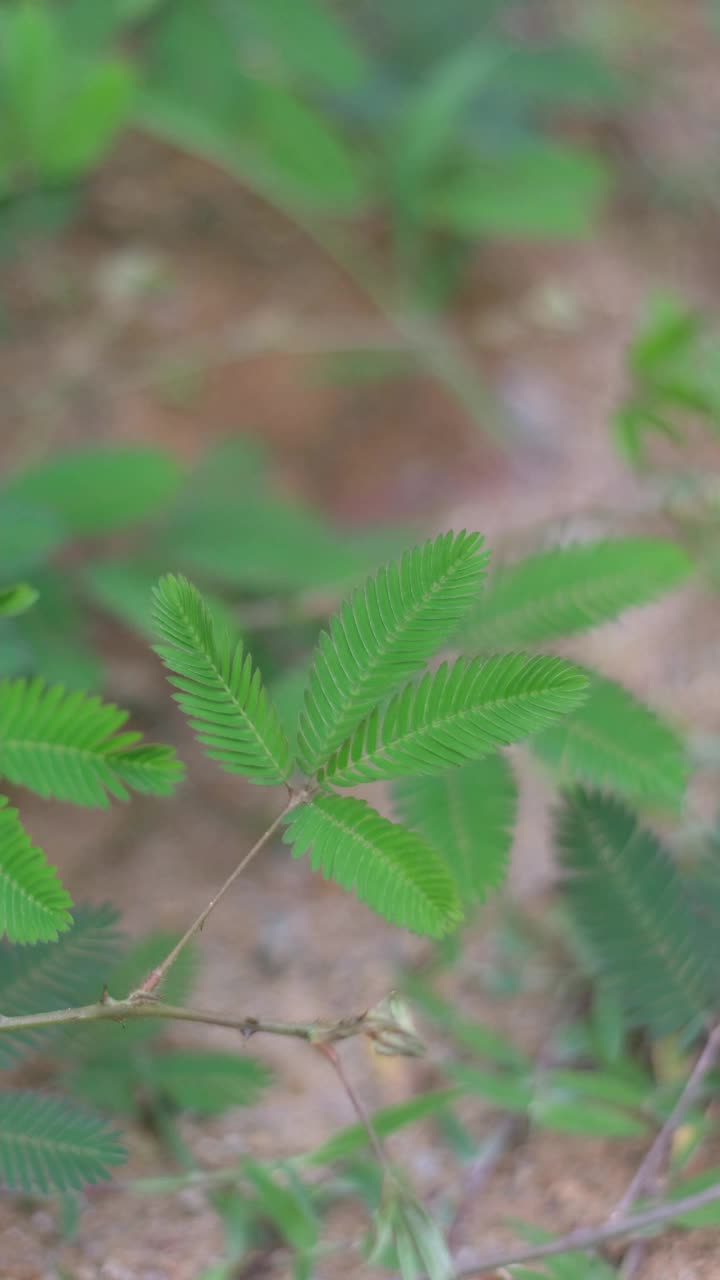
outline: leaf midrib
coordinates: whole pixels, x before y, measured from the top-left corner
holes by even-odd
[[[360,843],[375,856],[375,860],[380,861],[395,873],[399,874],[406,888],[416,895],[433,914],[440,924],[445,923],[445,918],[438,907],[429,897],[422,886],[412,879],[408,879],[407,869],[403,863],[394,861],[386,855],[381,844],[372,843],[366,836],[362,835],[350,825],[346,825],[325,807],[320,810],[331,822],[336,828],[349,838]],[[353,883],[357,886],[357,879]]]
[[[356,723],[357,704],[361,693],[367,686],[380,665],[386,660],[395,644],[417,619],[419,613],[428,606],[434,595],[451,580],[454,573],[461,567],[470,563],[473,557],[478,555],[479,547],[474,547],[471,554],[460,558],[439,577],[433,581],[428,592],[417,602],[415,608],[403,616],[403,625],[396,628],[389,636],[385,648],[374,652],[374,656],[364,669],[364,674],[352,688],[351,692],[337,709],[336,727],[328,737],[330,744],[337,739],[337,724],[343,724],[343,737],[337,747],[330,747],[331,753],[339,748]],[[306,762],[309,770],[315,769],[321,761],[327,747],[315,750]],[[342,626],[342,619],[338,616],[337,625]],[[304,710],[303,719],[308,719]],[[366,602],[366,591],[362,595]]]
[[[514,625],[520,620],[537,616],[542,620],[549,607],[555,609],[559,606],[573,605],[581,609],[580,601],[592,600],[593,595],[605,594],[615,584],[635,582],[638,578],[644,584],[648,573],[636,568],[632,574],[620,571],[592,579],[592,587],[579,583],[571,589],[559,587],[519,606],[501,612],[486,622],[479,619],[471,633],[485,643],[485,638],[502,637],[508,625]],[[549,630],[528,637],[528,641],[546,639],[558,629],[556,625]],[[581,627],[590,627],[596,624],[595,613],[589,617],[582,618]],[[614,609],[614,613],[633,606],[620,604]],[[643,603],[647,600],[646,596],[638,604]],[[608,615],[607,621],[612,620],[612,615]]]
[[[369,762],[385,760],[390,763],[386,752],[392,751],[400,746],[407,746],[415,740],[447,726],[498,709],[546,696],[550,692],[560,692],[558,685],[550,685],[526,693],[496,698],[472,707],[463,706],[430,721],[426,721],[420,726],[392,739],[388,742],[383,741],[371,752],[365,752],[355,760],[349,759],[342,769],[331,772],[332,760],[328,765],[326,772],[327,780],[335,782],[351,774]],[[479,754],[490,753],[495,747],[495,743],[479,748]],[[347,738],[334,754],[338,754],[348,742]],[[498,745],[510,745],[508,742]]]
[[[675,987],[686,1002],[689,1009],[696,1013],[706,1009],[706,998],[701,982],[699,998],[695,985],[695,974],[691,955],[686,955],[681,964],[677,965],[677,956],[667,945],[666,936],[653,914],[646,911],[637,895],[633,891],[632,882],[624,872],[625,859],[634,842],[641,833],[635,828],[621,850],[616,853],[608,842],[601,826],[589,815],[586,819],[591,838],[596,848],[599,864],[614,878],[622,900],[626,905],[630,916],[638,921],[639,927],[649,939],[652,953],[662,961],[669,983]]]
[[[245,724],[250,728],[258,745],[265,755],[267,760],[272,766],[278,778],[285,778],[285,770],[261,735],[257,727],[249,717],[218,667],[214,652],[209,652],[184,610],[183,613],[188,629],[196,644],[196,652],[202,656],[210,670]],[[240,642],[236,647],[235,652],[240,651],[242,668],[247,657],[244,647]],[[191,712],[200,725],[212,724],[212,722],[204,721]],[[254,667],[249,668],[251,681],[254,674]],[[185,696],[193,696],[182,690]],[[272,706],[269,711],[272,720]],[[203,732],[210,731],[203,728]]]

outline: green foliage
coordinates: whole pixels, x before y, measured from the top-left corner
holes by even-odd
[[[620,686],[609,680],[593,675],[587,699],[559,723],[533,738],[532,748],[542,760],[553,768],[559,785],[564,788],[578,783],[612,791],[632,802],[658,805],[677,811],[682,807],[688,776],[688,766],[684,744],[674,729]]]
[[[720,425],[720,384],[717,373],[719,348],[717,335],[711,333],[702,314],[673,296],[658,294],[649,300],[635,336],[627,352],[628,393],[613,417],[612,426],[615,442],[624,459],[637,468],[646,462],[647,438],[660,435],[676,443],[682,442],[686,420],[695,420],[716,433]]]
[[[463,904],[481,902],[490,890],[498,888],[504,879],[515,825],[517,790],[512,770],[503,756],[496,754],[435,777],[410,778],[397,781],[392,792],[395,806],[402,823],[415,830],[441,853],[458,886]]]
[[[41,850],[34,846],[21,823],[16,809],[7,807],[7,799],[0,796],[0,937],[4,934],[14,943],[35,943],[54,939],[70,925],[71,919],[68,908],[72,905],[70,897],[61,884],[54,869],[47,863]]]
[[[577,927],[590,949],[598,972],[618,995],[632,1021],[660,1035],[702,1023],[716,994],[707,953],[695,930],[689,895],[669,854],[653,834],[641,827],[633,815],[615,800],[579,790],[566,799],[558,819],[557,841],[566,875],[563,889]]]
[[[97,907],[81,906],[74,911],[72,924],[52,943],[41,943],[25,948],[0,947],[0,1006],[5,1017],[43,1012],[65,1005],[80,1005],[98,998],[101,978],[118,949],[119,941],[114,910],[106,906]],[[46,1029],[3,1034],[0,1038],[0,1068],[6,1069],[19,1059],[42,1048],[57,1031]]]
[[[155,593],[155,617],[157,628],[165,643],[155,648],[172,674],[171,683],[180,691],[175,697],[209,756],[218,761],[227,772],[246,774],[258,783],[277,784],[287,778],[292,767],[289,746],[277,713],[262,684],[260,675],[240,642],[233,643],[227,635],[218,634],[209,611],[199,592],[186,579],[169,575],[161,581]]]
[[[9,1190],[46,1194],[52,1191],[78,1190],[88,1183],[93,1184],[109,1178],[111,1168],[125,1160],[125,1152],[118,1140],[118,1135],[95,1116],[63,1100],[27,1091],[7,1090],[0,1093],[0,1179]]]
[[[460,659],[454,664],[444,663],[435,673],[426,675],[418,685],[408,684],[384,709],[374,710],[322,769],[322,777],[336,786],[347,786],[370,780],[437,773],[462,764],[535,733],[578,704],[587,685],[586,677],[575,667],[559,659],[512,654],[488,659]]]
[[[479,535],[448,533],[407,553],[399,564],[390,564],[354,594],[322,633],[309,679],[300,729],[300,762],[306,771],[313,774],[382,697],[406,677],[421,668],[458,626],[474,599],[484,575],[486,556],[481,553]]]
[[[384,1138],[409,1126],[431,1117],[458,1099],[461,1091],[453,1086],[417,1094],[408,1100],[382,1108],[371,1115],[373,1129],[379,1137]],[[369,1144],[366,1128],[360,1124],[355,1124],[339,1132],[319,1147],[302,1157],[302,1162],[314,1166],[324,1165],[339,1160],[345,1160]]]
[[[23,613],[35,603],[38,597],[37,591],[32,587],[26,584],[17,584],[0,590],[0,617],[14,616]]]
[[[0,9],[0,199],[20,207],[19,214],[32,209],[32,193],[61,191],[84,179],[109,148],[119,130],[129,121],[135,80],[129,64],[115,57],[86,58],[72,43],[56,10],[40,0],[19,0]]]
[[[474,647],[487,651],[509,646],[533,645],[572,635],[615,618],[622,610],[644,604],[682,583],[690,573],[691,563],[678,544],[659,539],[628,538],[559,547],[535,554],[499,570],[491,580],[468,627],[468,636]]]
[[[162,1094],[168,1097],[177,1107],[204,1115],[216,1115],[234,1106],[246,1106],[254,1104],[271,1081],[270,1072],[263,1064],[254,1059],[220,1051],[196,1050],[183,1050],[154,1056],[150,1061],[144,1078]]]
[[[354,889],[359,899],[394,923],[419,933],[440,937],[458,924],[460,912],[457,890],[440,855],[416,835],[382,817],[364,801],[350,797],[322,796],[293,811],[284,839],[293,846],[293,857],[300,857],[311,847],[311,866],[347,889]]]
[[[30,680],[0,681],[0,775],[12,783],[26,787],[40,795],[90,807],[107,807],[109,795],[123,800],[128,798],[127,786],[155,795],[169,795],[182,777],[182,767],[171,747],[143,745],[139,732],[118,732],[128,719],[126,712],[80,692],[68,693],[60,686],[47,688],[41,680]]]
[[[103,534],[153,516],[178,495],[182,474],[180,465],[169,453],[149,447],[130,447],[84,446],[28,466],[18,472],[6,482],[1,494],[12,502],[48,511],[58,520],[66,535],[74,537]]]

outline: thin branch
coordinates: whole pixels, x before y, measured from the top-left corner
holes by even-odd
[[[387,1176],[394,1179],[395,1175],[384,1147],[368,1112],[346,1073],[341,1059],[332,1043],[320,1043],[317,1047],[332,1065],[368,1138],[370,1144],[381,1168]]]
[[[248,865],[269,841],[290,811],[305,799],[305,792],[293,792],[287,804],[263,835],[243,858],[203,910],[196,918],[162,962],[152,970],[133,994],[137,996],[152,994],[156,990],[180,954],[197,933],[201,931],[209,916]]]
[[[706,1078],[720,1057],[720,1023],[710,1031],[705,1045],[674,1108],[657,1135],[623,1195],[610,1214],[609,1222],[625,1217],[632,1205],[656,1179],[669,1152],[674,1135],[683,1123],[688,1113],[701,1095]]]
[[[290,1022],[260,1019],[248,1016],[239,1019],[227,1014],[167,1004],[147,994],[135,993],[125,999],[114,999],[106,993],[100,1001],[92,1004],[27,1015],[8,1016],[0,1015],[0,1032],[12,1033],[70,1024],[100,1021],[122,1022],[135,1019],[156,1018],[213,1025],[238,1031],[246,1038],[262,1033],[297,1038],[319,1045],[366,1033],[366,1019],[364,1014],[332,1022],[317,1020],[306,1022]]]
[[[563,1254],[571,1251],[591,1249],[622,1236],[639,1234],[652,1227],[664,1224],[720,1200],[720,1182],[711,1187],[687,1197],[659,1205],[639,1213],[617,1220],[609,1220],[597,1227],[580,1228],[552,1241],[518,1251],[489,1255],[456,1273],[455,1280],[468,1280],[473,1277],[505,1268]]]

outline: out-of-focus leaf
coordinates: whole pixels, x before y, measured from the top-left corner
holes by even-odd
[[[589,232],[608,194],[609,176],[603,163],[589,152],[567,146],[545,142],[534,142],[512,148],[493,157],[485,156],[474,166],[461,170],[454,176],[445,176],[428,195],[423,215],[426,222],[468,236],[492,235],[504,238],[519,237],[534,239],[583,237]]]
[[[77,536],[106,533],[159,513],[178,492],[182,474],[179,464],[168,454],[158,449],[143,446],[105,448],[92,445],[67,451],[29,466],[9,478],[4,489],[4,495],[9,501],[43,507],[58,519],[68,532]]]
[[[23,613],[33,605],[38,598],[38,593],[35,588],[27,584],[19,584],[6,588],[0,588],[0,617],[16,616]]]

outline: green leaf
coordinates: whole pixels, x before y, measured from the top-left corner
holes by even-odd
[[[29,1194],[74,1190],[109,1179],[111,1167],[124,1162],[126,1155],[116,1133],[97,1117],[64,1100],[29,1091],[7,1090],[0,1093],[0,1179],[7,1188]]]
[[[149,447],[106,448],[99,446],[89,446],[64,452],[50,459],[33,464],[11,477],[4,488],[4,495],[13,501],[43,506],[61,521],[67,531],[77,536],[100,534],[132,524],[155,514],[174,497],[178,490],[182,474],[179,464],[168,453]]]
[[[0,681],[0,773],[14,784],[25,786],[40,795],[91,807],[107,807],[108,795],[127,800],[128,793],[123,783],[154,794],[167,794],[182,772],[170,749],[141,746],[139,733],[117,733],[127,719],[127,713],[81,692],[68,693],[60,686],[46,687],[42,680]]]
[[[312,1251],[317,1244],[319,1227],[317,1217],[308,1196],[299,1180],[288,1175],[288,1183],[284,1186],[262,1165],[254,1161],[243,1161],[243,1172],[255,1193],[259,1207],[286,1241],[302,1255]]]
[[[346,143],[339,131],[333,128],[329,114],[316,111],[283,86],[261,79],[250,81],[252,90],[247,116],[238,139],[236,171],[260,190],[267,192],[278,202],[317,211],[343,213],[363,207],[367,194],[364,170],[360,163],[358,148]]]
[[[108,750],[106,758],[116,775],[135,792],[159,796],[171,795],[184,776],[184,765],[177,758],[173,747],[157,744],[143,744],[124,750]]]
[[[153,636],[152,611],[152,590],[160,576],[160,570],[154,562],[145,562],[134,559],[115,559],[94,562],[82,568],[82,581],[93,603],[132,629],[149,636]]]
[[[34,587],[26,584],[19,584],[6,588],[0,588],[0,617],[16,616],[23,613],[33,605],[38,598],[38,593]]]
[[[186,579],[169,575],[162,579],[154,593],[156,626],[165,643],[155,649],[171,673],[170,681],[180,692],[174,696],[209,757],[217,760],[226,771],[250,776],[257,783],[271,785],[284,781],[292,769],[289,746],[278,715],[261,682],[260,674],[239,641],[234,647],[228,635],[219,632],[201,595]]]
[[[566,875],[564,890],[576,927],[590,950],[600,975],[618,995],[634,1024],[648,1027],[656,1036],[671,1033],[704,1016],[715,996],[708,957],[693,927],[693,916],[686,890],[668,852],[652,833],[640,827],[635,817],[617,802],[596,794],[579,791],[565,801],[557,823],[557,841]]]
[[[686,553],[674,543],[658,539],[628,538],[554,548],[531,556],[500,570],[490,583],[468,628],[468,641],[486,651],[513,646],[538,644],[583,631],[612,619],[627,608],[644,604],[685,581],[692,567]]]
[[[510,654],[487,659],[460,659],[453,664],[443,663],[436,672],[427,674],[419,684],[408,684],[386,707],[374,710],[330,759],[319,776],[336,786],[353,786],[360,782],[414,775],[428,775],[456,767],[538,731],[577,706],[587,686],[587,676],[578,668],[558,658]]]
[[[346,602],[321,635],[309,681],[300,728],[301,764],[312,774],[342,742],[383,696],[424,665],[461,622],[477,595],[485,570],[486,556],[481,553],[481,537],[463,532],[446,534],[407,553],[399,563],[391,563]]]
[[[91,65],[79,82],[71,84],[57,108],[48,118],[41,151],[37,157],[42,174],[53,180],[65,181],[82,176],[97,163],[129,116],[134,88],[134,77],[131,67],[118,60],[104,60]]]
[[[357,85],[367,73],[367,66],[361,50],[354,40],[350,28],[321,0],[247,0],[239,10],[230,0],[229,11],[243,38],[249,35],[272,65],[277,63],[292,77],[310,84],[313,89],[347,90]]]
[[[346,889],[355,891],[359,900],[393,923],[419,933],[439,937],[455,927],[461,917],[456,888],[439,854],[416,835],[382,817],[364,801],[350,797],[322,796],[291,813],[284,841],[293,845],[293,857],[300,857],[311,847],[311,866]]]
[[[69,910],[72,904],[70,897],[59,881],[55,869],[48,864],[41,850],[34,846],[21,824],[17,810],[9,807],[7,799],[0,796],[0,935],[5,934],[14,943],[33,943],[52,940],[71,925]]]
[[[558,1132],[579,1134],[598,1137],[638,1137],[647,1134],[649,1127],[637,1118],[615,1107],[598,1102],[589,1102],[585,1099],[575,1102],[556,1097],[539,1095],[534,1101],[531,1110],[531,1121],[539,1127]]]
[[[56,683],[72,689],[95,689],[102,681],[102,667],[99,657],[92,647],[87,620],[73,592],[68,576],[58,572],[50,565],[32,575],[34,583],[40,595],[34,608],[18,621],[17,630],[28,648],[30,657],[23,674],[41,673],[46,683]]]
[[[374,1130],[381,1137],[386,1137],[410,1125],[431,1117],[461,1097],[462,1090],[454,1087],[449,1087],[419,1094],[408,1100],[384,1108],[373,1113],[371,1119]],[[368,1135],[364,1126],[356,1124],[338,1132],[332,1138],[302,1158],[303,1162],[314,1166],[327,1164],[337,1160],[343,1160],[368,1144]]]
[[[652,1078],[640,1072],[640,1079],[627,1079],[622,1074],[592,1069],[586,1070],[557,1068],[543,1073],[543,1089],[552,1095],[565,1094],[576,1099],[586,1098],[640,1111],[646,1106],[654,1088]]]
[[[424,222],[467,236],[491,235],[506,238],[519,237],[545,239],[585,237],[590,231],[608,195],[609,173],[601,159],[584,149],[544,141],[517,144],[493,155],[483,155],[476,164],[465,165],[454,175],[439,175],[433,190],[428,191],[423,211]]]
[[[677,812],[682,806],[689,770],[683,741],[673,728],[619,685],[592,674],[588,697],[581,706],[560,722],[533,739],[532,746],[539,758],[554,769],[561,787],[581,783],[612,791],[633,801],[659,804]]]
[[[467,1093],[478,1095],[507,1111],[525,1113],[533,1102],[534,1090],[531,1082],[523,1077],[486,1071],[461,1063],[448,1063],[445,1068],[449,1077]]]
[[[0,493],[0,545],[2,558],[0,562],[3,578],[21,576],[32,573],[47,561],[66,539],[66,534],[57,516],[42,506],[23,502],[7,501],[5,493]]]
[[[152,1056],[146,1064],[145,1079],[169,1097],[178,1107],[205,1115],[216,1115],[234,1106],[246,1106],[254,1104],[271,1082],[270,1070],[255,1059],[218,1051],[202,1050],[179,1050]]]
[[[32,947],[0,947],[0,1008],[5,1016],[18,1016],[84,1004],[100,997],[104,977],[119,946],[115,911],[107,906],[81,906],[75,911],[72,925],[54,941],[38,943]],[[53,1033],[51,1028],[0,1034],[0,1069],[8,1069],[17,1059],[42,1047]]]
[[[498,888],[504,879],[514,831],[517,803],[517,788],[511,768],[503,756],[496,754],[435,777],[412,778],[395,782],[392,799],[401,822],[415,830],[441,853],[458,886],[462,903],[482,902],[490,891]]]

